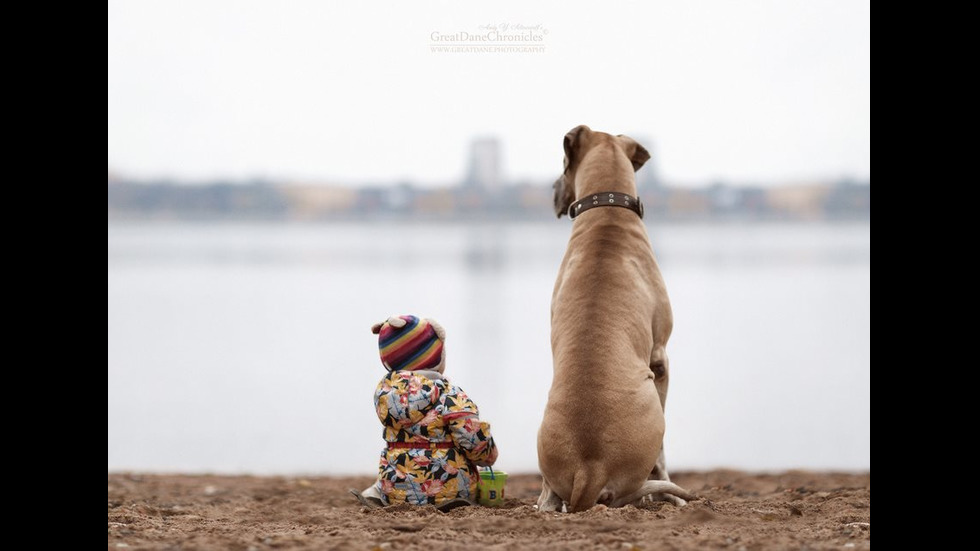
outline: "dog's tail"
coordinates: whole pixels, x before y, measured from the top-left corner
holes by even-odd
[[[570,500],[568,504],[568,512],[578,512],[587,510],[596,504],[607,480],[600,468],[598,463],[587,462],[582,464],[574,475]]]

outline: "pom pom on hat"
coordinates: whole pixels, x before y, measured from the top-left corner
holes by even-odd
[[[445,332],[436,323],[410,315],[391,317],[383,323],[375,324],[372,328],[372,332],[378,335],[379,352],[383,365],[390,371],[442,370],[443,348],[443,339],[439,336]]]

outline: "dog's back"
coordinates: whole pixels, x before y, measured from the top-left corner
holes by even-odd
[[[553,381],[539,440],[539,464],[554,490],[568,502],[571,511],[587,509],[597,502],[633,491],[645,481],[656,463],[664,432],[663,415],[649,360],[654,338],[651,323],[659,298],[647,290],[662,285],[642,222],[632,213],[623,209],[603,209],[577,221],[552,298],[552,345],[556,376]]]

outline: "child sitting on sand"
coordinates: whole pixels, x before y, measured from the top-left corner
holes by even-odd
[[[480,421],[477,405],[460,389],[443,375],[445,367],[445,330],[435,321],[408,315],[393,317],[372,327],[372,332],[378,335],[381,361],[389,372],[378,385],[374,397],[376,412],[384,427],[383,437],[388,446],[381,454],[378,481],[362,492],[351,491],[363,503],[374,506],[402,503],[419,505],[430,504],[445,508],[475,502],[478,477],[477,466],[491,466],[498,456],[488,423]]]

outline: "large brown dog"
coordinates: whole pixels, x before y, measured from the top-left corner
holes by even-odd
[[[554,370],[553,381],[538,439],[539,466],[544,478],[538,510],[557,511],[566,503],[569,512],[586,510],[599,502],[615,507],[637,502],[644,498],[666,500],[682,506],[692,495],[669,481],[663,457],[664,409],[668,384],[668,362],[665,346],[672,330],[672,314],[666,290],[641,217],[628,208],[590,208],[576,218],[554,289],[551,315]],[[635,173],[650,157],[648,152],[631,138],[593,131],[583,124],[564,136],[565,168],[554,189],[555,212],[560,218],[576,200],[604,192],[624,193],[636,197]]]

